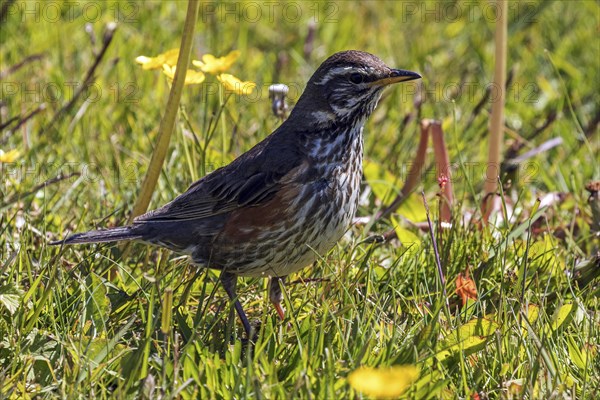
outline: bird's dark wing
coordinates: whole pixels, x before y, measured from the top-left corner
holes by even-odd
[[[262,142],[227,166],[213,172],[191,185],[189,189],[171,202],[160,208],[135,218],[135,223],[154,222],[169,222],[208,218],[226,213],[242,207],[259,205],[271,199],[282,187],[282,178],[301,163],[301,158],[292,147],[280,142],[274,134]],[[275,146],[276,152],[271,151]]]

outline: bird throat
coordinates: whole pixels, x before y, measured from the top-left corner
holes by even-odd
[[[306,137],[304,143],[306,147],[308,155],[314,162],[328,164],[345,164],[349,162],[356,162],[358,156],[362,162],[362,155],[363,139],[362,135],[363,131],[364,119],[350,125],[344,124],[334,125],[327,129],[323,129],[310,133],[310,138]]]

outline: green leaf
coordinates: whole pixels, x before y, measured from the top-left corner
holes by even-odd
[[[15,286],[11,284],[7,285],[0,286],[0,302],[9,312],[12,316],[15,313],[19,306],[22,297],[24,292]]]
[[[530,245],[529,254],[530,259],[541,267],[564,265],[564,262],[561,258],[557,257],[557,247],[553,242],[552,234],[544,234],[540,240],[537,240]]]
[[[396,185],[397,179],[393,174],[378,163],[370,160],[364,160],[363,167],[363,173],[376,198],[380,200],[385,204],[391,201],[396,196],[398,189]]]
[[[567,345],[570,359],[578,368],[583,370],[586,368],[587,354],[586,350],[580,350],[575,341],[573,337],[569,335],[566,336],[567,341]]]
[[[408,229],[402,227],[400,223],[397,219],[392,216],[391,219],[395,232],[402,245],[407,248],[408,248],[411,253],[416,253],[420,252],[421,247],[422,243],[419,237],[414,233]]]
[[[441,360],[445,359],[453,353],[463,351],[469,354],[482,349],[487,343],[496,330],[500,328],[499,324],[489,319],[483,318],[478,318],[472,320],[461,326],[455,331],[447,335],[442,341],[443,351],[439,352],[436,357]]]
[[[105,323],[108,318],[110,311],[110,301],[107,295],[107,288],[102,279],[92,272],[86,279],[87,290],[86,295],[86,320],[91,320],[97,332],[105,330]]]
[[[552,324],[551,326],[553,331],[555,331],[561,327],[567,320],[569,320],[572,313],[576,308],[574,303],[570,303],[562,306],[555,311],[553,318]]]
[[[525,316],[527,318],[527,322],[524,318],[521,322],[522,332],[523,336],[527,336],[528,334],[527,326],[528,324],[533,325],[534,323],[538,318],[540,314],[540,307],[534,304],[529,304],[526,309]]]
[[[413,398],[425,400],[442,398],[441,397],[442,390],[447,386],[449,379],[443,379],[442,374],[438,371],[433,370],[433,371],[427,374],[423,374],[419,380],[413,385],[414,389],[410,394]]]
[[[124,335],[129,332],[135,320],[135,315],[122,326],[122,328],[107,340],[102,338],[97,339],[92,341],[93,347],[89,356],[90,363],[85,365],[88,367],[99,366],[100,370],[94,367],[96,373],[102,373],[102,368],[101,364],[106,361],[107,358],[116,347],[123,336]],[[82,368],[78,377],[78,383],[81,383],[86,378],[88,371],[86,368]]]
[[[413,193],[408,196],[396,211],[396,213],[401,215],[410,221],[415,222],[419,222],[426,221],[426,210],[422,199],[419,193]]]

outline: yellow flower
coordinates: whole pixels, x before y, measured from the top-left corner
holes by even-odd
[[[403,365],[399,366],[394,366],[387,368],[377,368],[361,367],[349,374],[348,381],[353,388],[362,393],[368,397],[377,398],[397,398],[409,388],[419,377],[419,367],[411,365]]]
[[[135,59],[136,63],[141,64],[144,70],[156,69],[160,69],[165,64],[172,66],[176,66],[179,55],[179,49],[175,48],[167,51],[155,57],[140,56]]]
[[[205,80],[205,76],[202,72],[194,70],[188,69],[186,75],[184,85],[200,84]],[[167,64],[163,64],[162,69],[163,67],[163,73],[168,77],[169,81],[173,81],[176,69],[175,65],[174,67]]]
[[[227,91],[232,92],[236,94],[247,95],[251,94],[256,86],[255,82],[247,81],[242,81],[234,76],[229,74],[221,74],[216,77],[223,85]]]
[[[204,72],[214,74],[218,74],[227,71],[232,65],[239,57],[241,53],[239,50],[234,50],[227,55],[223,57],[218,58],[210,54],[206,54],[202,56],[202,61],[195,60],[191,63],[199,68]]]
[[[20,154],[18,150],[15,149],[7,152],[6,153],[0,149],[0,163],[9,163],[14,162],[18,158]]]

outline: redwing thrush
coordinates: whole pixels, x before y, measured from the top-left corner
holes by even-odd
[[[362,171],[363,125],[375,108],[383,90],[389,84],[417,79],[421,76],[413,72],[389,68],[376,56],[362,51],[344,51],[332,55],[316,70],[287,120],[268,137],[227,166],[213,172],[192,184],[187,191],[162,207],[138,217],[128,226],[75,234],[53,244],[68,244],[136,240],[165,247],[179,253],[187,254],[195,264],[222,270],[221,282],[232,301],[248,335],[250,335],[250,324],[236,296],[237,276],[271,277],[268,296],[283,319],[281,285],[286,276],[314,262],[316,258],[331,249],[349,227],[357,209]]]

